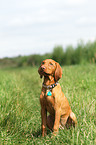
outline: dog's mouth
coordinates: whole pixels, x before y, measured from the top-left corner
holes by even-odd
[[[44,71],[40,72],[45,76],[51,75],[50,74]]]
[[[42,75],[47,76],[51,74],[47,72],[44,70],[44,69],[40,68],[40,73],[41,71]]]

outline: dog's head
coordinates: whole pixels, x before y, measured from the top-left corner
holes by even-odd
[[[52,76],[53,76],[55,81],[57,82],[62,76],[62,70],[59,64],[60,63],[58,63],[51,59],[47,59],[43,61],[42,61],[41,65],[38,70],[38,74],[39,72],[41,79],[43,76],[47,77],[51,75]]]

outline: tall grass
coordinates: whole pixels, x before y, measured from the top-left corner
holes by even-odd
[[[72,128],[68,130],[67,129],[61,130],[60,130],[58,135],[55,137],[51,138],[52,133],[48,130],[47,136],[43,138],[42,139],[41,132],[41,118],[40,113],[39,94],[40,96],[42,82],[37,72],[38,68],[34,67],[35,68],[27,67],[15,69],[6,69],[0,70],[0,141],[1,145],[18,144],[22,144],[27,145],[31,144],[42,145],[48,144],[57,145],[61,144],[68,145],[82,145],[80,144],[89,145],[96,144],[96,138],[95,140],[96,132],[96,77],[96,66],[94,65],[82,65],[80,66],[76,66],[62,67],[63,71],[63,76],[60,82],[62,89],[66,96],[74,113],[76,114],[78,122],[78,126],[74,129]]]

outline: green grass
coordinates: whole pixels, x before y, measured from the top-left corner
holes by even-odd
[[[0,145],[9,145],[11,144],[16,145],[21,144],[28,145],[32,144],[33,145],[64,145],[92,145],[96,144],[96,138],[95,140],[96,132],[96,66],[94,65],[85,65],[87,66],[82,65],[74,66],[62,67],[63,71],[63,75],[61,80],[59,81],[62,87],[62,89],[68,99],[69,102],[73,112],[76,114],[78,122],[78,126],[74,129],[72,128],[68,130],[67,129],[63,130],[60,130],[57,136],[52,138],[51,137],[52,133],[48,130],[47,136],[43,138],[42,139],[41,132],[41,122],[40,109],[39,98],[41,90],[42,81],[39,77],[38,72],[38,68],[34,68],[28,67],[15,69],[6,69],[0,70]]]

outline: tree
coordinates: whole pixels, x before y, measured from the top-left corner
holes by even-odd
[[[75,63],[74,60],[74,50],[72,46],[73,45],[68,45],[70,46],[67,46],[64,57],[64,64],[66,65],[70,65]]]
[[[58,46],[53,49],[52,58],[54,60],[61,64],[62,63],[62,59],[64,54],[63,47],[62,46]]]

